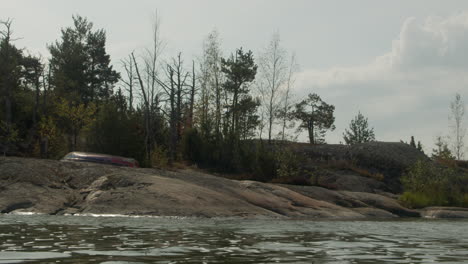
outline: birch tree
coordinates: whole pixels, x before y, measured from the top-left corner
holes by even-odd
[[[215,136],[217,139],[221,138],[221,127],[223,112],[223,90],[222,86],[223,80],[223,75],[221,71],[221,58],[222,58],[220,38],[217,30],[212,30],[203,42],[203,55],[200,64],[200,102],[198,111],[200,115],[200,123],[202,134],[206,136],[214,132]]]
[[[275,33],[265,51],[261,54],[259,62],[260,72],[260,76],[265,82],[264,90],[262,92],[264,95],[264,100],[263,105],[266,109],[265,114],[266,114],[268,135],[268,141],[270,142],[272,138],[272,133],[274,121],[276,120],[278,111],[281,107],[281,90],[285,82],[287,81],[288,73],[286,58],[286,50],[280,46],[280,37],[278,33]]]
[[[449,118],[452,135],[452,151],[457,159],[460,160],[464,157],[464,140],[466,133],[466,129],[464,124],[465,106],[460,94],[456,93],[454,100],[450,104],[450,114]]]
[[[297,71],[299,67],[296,61],[296,59],[294,52],[291,56],[290,61],[286,83],[285,87],[282,93],[282,97],[281,106],[277,113],[278,116],[281,120],[281,130],[280,134],[282,142],[286,139],[286,128],[291,128],[294,126],[294,122],[290,122],[294,104],[292,99],[293,97],[292,89],[294,84],[295,78],[294,80],[294,75]]]

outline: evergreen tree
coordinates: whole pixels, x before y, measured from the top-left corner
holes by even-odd
[[[335,121],[334,112],[335,107],[326,103],[316,94],[309,94],[307,98],[295,105],[295,109],[293,115],[297,119],[301,121],[301,123],[298,128],[298,132],[303,129],[307,129],[310,143],[313,144],[319,144],[325,142],[324,137],[327,130],[335,130],[334,121]]]
[[[12,39],[11,20],[0,21],[0,26],[4,26],[0,30],[0,93],[3,111],[0,111],[0,116],[4,121],[8,129],[13,120],[13,108],[15,93],[17,93],[20,87],[22,72],[22,66],[23,54],[21,50],[15,47],[12,43]]]
[[[25,55],[23,50],[16,47],[13,43],[11,24],[11,20],[0,21],[0,103],[2,106],[0,109],[0,136],[6,140],[0,140],[0,148],[5,153],[19,151],[18,147],[24,152],[30,152],[37,134],[38,112],[42,70],[43,66],[39,58]],[[17,143],[21,142],[21,146]]]
[[[70,27],[63,29],[61,39],[48,47],[51,54],[50,64],[51,64],[52,77],[51,81],[58,95],[72,101],[77,100],[86,104],[90,102],[101,100],[108,99],[112,93],[113,86],[118,80],[120,76],[110,65],[110,57],[105,50],[106,36],[104,29],[93,31],[93,24],[86,19],[80,16],[73,16],[74,27]]]
[[[253,55],[251,51],[245,53],[241,48],[236,51],[235,55],[231,55],[231,57],[227,59],[222,59],[222,71],[225,75],[226,79],[224,86],[225,91],[231,95],[231,104],[228,108],[228,115],[230,118],[230,134],[239,140],[241,128],[240,119],[242,115],[253,111],[249,108],[245,108],[248,105],[256,108],[255,104],[241,104],[241,102],[247,98],[249,93],[249,85],[255,78],[257,71],[257,66],[254,61]]]
[[[415,141],[414,136],[411,136],[410,145],[412,147],[417,148],[416,145]]]
[[[122,94],[119,89],[110,99],[107,103],[103,104],[99,112],[96,116],[96,120],[92,124],[87,135],[87,144],[90,151],[135,158],[140,161],[144,161],[144,138],[138,129],[141,117],[141,113],[131,110],[127,104],[127,100]]]
[[[448,146],[448,143],[444,140],[442,136],[438,136],[436,137],[436,141],[435,143],[436,147],[437,148],[433,149],[432,158],[435,159],[439,159],[450,160],[455,158],[450,150]]]
[[[418,141],[417,146],[416,148],[420,151],[424,153],[423,147],[420,141]]]
[[[375,141],[375,137],[373,128],[369,128],[368,119],[366,118],[359,112],[357,116],[350,122],[349,129],[345,129],[343,136],[346,143],[350,145],[360,143]]]

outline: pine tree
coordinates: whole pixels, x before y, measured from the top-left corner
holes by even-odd
[[[448,143],[444,140],[442,136],[438,136],[435,143],[436,147],[437,148],[433,149],[432,158],[435,159],[439,159],[450,160],[455,158],[450,150],[448,146]]]
[[[335,128],[334,124],[335,118],[333,114],[335,107],[324,102],[317,94],[309,94],[307,98],[295,105],[295,109],[293,114],[294,118],[300,120],[301,124],[299,125],[298,130],[307,129],[310,144],[320,144],[325,142],[324,137],[327,130],[334,130]]]
[[[350,122],[349,129],[345,129],[343,135],[345,142],[349,145],[366,142],[375,141],[375,136],[373,128],[369,128],[368,119],[366,118],[359,112],[357,116]]]
[[[418,141],[417,145],[417,149],[422,152],[424,153],[423,147],[420,141]]]
[[[101,29],[96,31],[92,30],[93,24],[86,19],[80,16],[73,16],[74,27],[62,29],[62,33],[61,40],[56,42],[48,47],[51,54],[50,64],[51,64],[52,77],[51,81],[58,95],[73,101],[77,99],[81,102],[87,103],[101,100],[108,99],[112,93],[113,86],[118,80],[120,76],[110,65],[110,57],[105,50],[106,36],[105,31]]]
[[[417,148],[416,145],[415,141],[414,136],[411,136],[410,145],[412,147]]]
[[[236,51],[235,55],[231,55],[231,57],[227,59],[222,59],[222,72],[225,74],[226,80],[223,87],[232,97],[231,104],[229,107],[229,115],[231,118],[231,123],[230,134],[234,136],[234,138],[239,138],[241,129],[240,119],[243,114],[251,112],[250,109],[246,109],[244,105],[240,103],[247,98],[250,91],[248,85],[250,83],[254,80],[257,72],[257,66],[254,61],[253,55],[251,51],[245,53],[241,48]],[[255,104],[247,104],[256,108]]]

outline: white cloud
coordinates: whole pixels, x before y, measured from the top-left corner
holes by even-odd
[[[429,17],[422,21],[415,18],[408,18],[404,23],[397,39],[393,41],[389,52],[377,57],[370,63],[353,67],[340,67],[323,70],[309,69],[299,73],[297,83],[301,96],[307,93],[316,92],[326,101],[336,106],[336,131],[330,134],[329,141],[334,144],[342,141],[342,133],[360,109],[369,119],[370,124],[375,127],[378,139],[388,141],[408,140],[412,134],[430,149],[436,134],[447,133],[447,117],[449,113],[448,106],[455,93],[459,91],[466,102],[468,92],[464,92],[468,86],[468,11],[448,18]]]
[[[468,53],[465,52],[468,45],[468,13],[461,14],[445,19],[438,17],[429,17],[423,23],[414,18],[407,19],[403,26],[398,40],[394,41],[392,52],[386,56],[392,64],[392,66],[403,70],[408,70],[421,67],[452,68],[468,68]]]

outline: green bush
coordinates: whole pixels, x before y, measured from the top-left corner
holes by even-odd
[[[204,155],[205,155],[204,146],[204,142],[196,128],[186,129],[182,138],[182,151],[184,159],[197,163],[203,162],[205,160]]]
[[[300,167],[300,161],[295,153],[288,149],[284,148],[276,151],[276,174],[277,178],[283,178],[281,179],[290,178],[297,178],[303,173]]]
[[[419,193],[405,192],[400,196],[399,200],[406,206],[412,208],[422,208],[433,205],[433,203],[428,195],[427,195],[423,193]]]
[[[468,206],[468,175],[464,170],[453,167],[446,167],[432,162],[422,161],[418,161],[402,176],[401,181],[404,187],[405,192],[400,197],[400,201],[406,206],[413,208],[421,208],[429,206]]]
[[[87,132],[87,149],[88,151],[108,154],[129,157],[137,159],[143,167],[145,165],[145,153],[144,136],[140,133],[139,128],[141,122],[137,113],[131,113],[123,110],[113,104],[109,103],[101,106],[95,120],[90,126],[89,130]]]
[[[151,153],[151,163],[152,167],[157,168],[163,169],[168,167],[169,163],[169,159],[168,154],[164,147],[159,145],[156,145]]]

